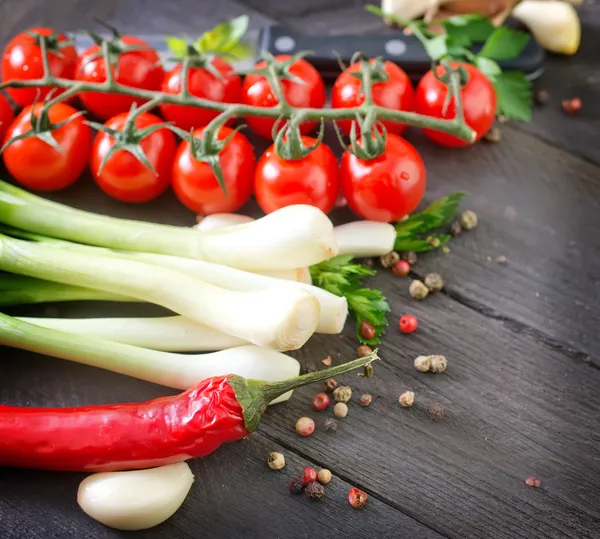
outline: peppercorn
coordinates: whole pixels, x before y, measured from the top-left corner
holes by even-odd
[[[447,367],[447,360],[445,356],[439,355],[431,355],[430,358],[430,371],[434,373],[441,373],[445,371]]]
[[[535,99],[537,104],[542,105],[546,105],[549,101],[549,92],[545,89],[539,89],[535,94]]]
[[[489,131],[484,135],[483,139],[488,142],[492,143],[496,143],[501,141],[501,137],[502,137],[500,129],[494,126],[489,129]]]
[[[462,233],[462,226],[459,220],[454,220],[456,221],[453,221],[450,227],[450,233],[454,238]]]
[[[315,429],[315,425],[314,421],[310,418],[306,417],[301,417],[296,423],[296,432],[302,436],[308,436],[312,434]]]
[[[539,488],[541,484],[541,480],[538,479],[533,476],[531,476],[527,478],[525,482],[528,486],[532,487]]]
[[[470,230],[474,229],[478,224],[478,217],[476,213],[470,210],[466,210],[461,213],[460,220],[461,225],[463,229]]]
[[[352,488],[349,492],[348,497],[349,502],[351,506],[357,509],[362,509],[365,505],[369,496],[363,491],[356,488]]]
[[[381,265],[385,268],[390,268],[396,264],[400,259],[400,256],[397,252],[393,251],[389,253],[380,257],[380,261]]]
[[[328,392],[332,392],[336,389],[337,385],[337,381],[333,378],[329,378],[323,382],[323,385],[324,391]]]
[[[371,257],[367,258],[364,258],[362,261],[363,265],[364,265],[368,268],[372,268],[374,267],[374,263],[373,258],[369,258]]]
[[[440,274],[436,273],[430,273],[424,278],[424,283],[430,291],[440,291],[443,289],[444,283],[442,278]]]
[[[330,397],[325,393],[320,393],[314,396],[312,400],[312,404],[313,408],[317,411],[322,411],[326,410],[330,403]]]
[[[330,471],[326,469],[323,469],[318,472],[318,481],[322,484],[327,484],[331,481],[332,475]]]
[[[288,490],[289,490],[291,494],[297,495],[301,494],[304,490],[304,487],[299,479],[295,477],[293,477],[290,482],[288,486]]]
[[[325,489],[322,485],[317,482],[313,482],[308,485],[305,490],[306,495],[313,501],[320,501],[325,495]]]
[[[352,395],[352,391],[350,387],[346,386],[343,386],[338,388],[333,391],[333,397],[335,401],[345,403],[351,400]]]
[[[418,258],[416,253],[412,251],[410,251],[403,253],[402,258],[402,259],[408,262],[411,266],[415,264],[416,264]]]
[[[400,260],[392,267],[392,271],[395,276],[402,277],[407,277],[410,272],[410,264],[405,260]]]
[[[562,107],[564,111],[571,114],[580,111],[582,106],[582,102],[580,98],[576,97],[572,99],[562,100]]]
[[[445,255],[450,254],[451,250],[450,249],[447,245],[443,245],[441,249],[442,253],[447,254]]]
[[[360,328],[360,334],[362,338],[368,341],[372,340],[375,336],[376,332],[374,326],[368,322],[363,320],[361,323]]]
[[[415,396],[414,392],[410,391],[405,391],[399,398],[399,402],[402,407],[404,407],[408,408],[413,406],[414,402]]]
[[[348,412],[348,407],[345,403],[341,402],[338,402],[334,407],[334,415],[337,417],[343,418],[347,416]]]
[[[420,372],[427,372],[430,370],[431,366],[431,356],[418,356],[414,361],[414,365],[416,369]]]
[[[278,470],[282,469],[285,465],[285,459],[283,454],[276,452],[270,452],[268,455],[268,466],[274,470]]]
[[[332,418],[328,418],[325,422],[325,430],[328,432],[333,432],[337,431],[338,421]]]
[[[305,487],[309,484],[313,482],[316,482],[318,478],[318,474],[315,468],[309,467],[307,467],[303,469],[303,474],[301,480],[302,485]]]
[[[440,239],[434,236],[430,236],[426,238],[427,243],[433,247],[434,248],[435,248],[439,247],[441,243]]]
[[[399,321],[399,328],[401,332],[406,333],[412,333],[417,329],[418,325],[418,321],[414,316],[410,315],[403,315]]]
[[[372,402],[372,396],[369,394],[363,394],[360,399],[360,401],[359,401],[361,406],[365,407],[369,406]]]
[[[429,293],[429,289],[425,285],[424,283],[419,280],[413,280],[409,287],[409,292],[411,296],[415,299],[420,300],[426,298]]]
[[[362,345],[357,348],[357,355],[359,358],[364,357],[372,353],[372,351],[373,351],[371,347],[367,345]]]
[[[429,407],[428,412],[429,416],[432,421],[438,421],[444,419],[445,415],[444,408],[440,403],[434,403]]]

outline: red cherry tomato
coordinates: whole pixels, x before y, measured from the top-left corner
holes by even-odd
[[[2,59],[2,81],[17,80],[30,80],[42,78],[44,74],[41,51],[34,37],[25,33],[19,33],[5,47]],[[58,49],[51,46],[48,51],[48,57],[51,74],[57,77],[71,79],[74,77],[77,54],[74,46],[70,45]],[[27,88],[7,88],[7,92],[14,101],[22,107],[30,105],[34,102],[39,93],[39,101],[43,100],[51,89],[50,87],[31,87]],[[47,36],[57,35],[51,28],[32,28],[27,32]],[[58,43],[67,41],[68,37],[63,34],[57,34]],[[53,96],[62,93],[65,89],[55,89]]]
[[[177,197],[188,208],[202,215],[224,212],[236,212],[248,201],[251,195],[255,164],[255,156],[252,146],[244,135],[236,133],[219,154],[219,159],[227,191],[226,195],[208,163],[195,160],[191,154],[188,141],[183,141],[180,145],[174,158],[172,176],[172,186]],[[223,126],[219,131],[218,137],[221,141],[231,134],[232,129]],[[204,128],[194,133],[195,138],[202,139],[204,134]]]
[[[422,158],[412,145],[397,135],[388,134],[385,152],[376,158],[368,160],[361,160],[349,152],[345,152],[342,158],[340,174],[343,193],[351,209],[364,219],[386,222],[397,221],[414,210],[420,202],[426,189],[426,171]]]
[[[110,157],[101,172],[99,168],[104,158],[114,144],[114,138],[105,132],[98,132],[93,144],[90,162],[90,168],[95,180],[101,189],[110,196],[120,201],[134,203],[146,202],[157,197],[167,189],[170,183],[171,166],[176,149],[176,140],[174,135],[170,130],[163,128],[152,133],[143,139],[140,144],[146,157],[155,170],[156,174],[127,151],[119,150]],[[136,127],[140,129],[162,122],[160,118],[148,113],[144,113],[136,118]],[[117,130],[122,130],[127,120],[127,113],[122,113],[110,119],[104,125]]]
[[[469,77],[467,84],[462,88],[461,94],[465,121],[476,133],[476,142],[492,127],[496,114],[496,96],[494,88],[490,80],[471,64],[460,64],[467,70]],[[447,86],[436,78],[432,71],[429,71],[421,80],[417,88],[416,97],[416,112],[437,118],[452,119],[456,116],[455,100],[452,98],[444,115],[443,109],[448,91]],[[472,144],[456,137],[437,131],[429,129],[422,129],[426,136],[439,144],[450,147],[463,147]],[[438,66],[438,76],[445,72],[443,66]]]
[[[14,114],[11,106],[7,99],[0,93],[0,141],[3,141],[6,133],[12,123],[14,119]]]
[[[306,84],[302,84],[286,79],[281,80],[284,95],[289,104],[294,107],[322,108],[326,102],[326,94],[323,79],[316,69],[310,63],[300,58],[290,67],[289,72],[293,75],[303,80]],[[270,108],[276,106],[278,102],[266,78],[259,75],[250,74],[245,79],[242,94],[242,102],[247,105]],[[276,120],[271,118],[247,117],[246,121],[255,132],[268,140],[272,138],[272,130]],[[300,130],[302,134],[308,134],[316,127],[317,121],[308,121],[300,124]],[[275,58],[280,61],[285,61],[289,59],[290,55],[280,55]],[[264,60],[256,65],[257,70],[266,67]]]
[[[116,82],[128,86],[143,89],[156,91],[160,90],[164,75],[164,71],[160,64],[160,59],[157,53],[144,41],[136,37],[128,36],[121,36],[121,41],[126,45],[146,47],[144,49],[126,52],[119,55],[115,77]],[[142,104],[145,100],[118,94],[99,92],[85,92],[79,95],[85,108],[100,118],[105,120],[123,112],[128,112],[133,103]],[[79,81],[102,83],[106,81],[106,67],[102,56],[93,58],[101,51],[98,45],[93,45],[84,51],[76,65],[75,78]],[[114,66],[110,66],[114,74],[115,72]]]
[[[375,83],[372,87],[372,95],[374,104],[387,108],[395,110],[412,112],[414,108],[414,90],[408,75],[399,66],[389,61],[385,61],[385,71],[388,77],[387,81]],[[361,71],[361,62],[356,62],[350,66],[338,76],[333,87],[331,102],[332,108],[353,108],[361,105],[364,101],[364,94],[361,89],[361,81],[351,74]],[[396,122],[384,121],[383,123],[389,133],[402,134],[407,126]],[[347,120],[342,120],[337,123],[343,132],[348,135],[354,122]],[[374,63],[374,59],[369,62]]]
[[[193,67],[189,69],[188,80],[188,87],[190,94],[217,102],[236,103],[240,101],[242,89],[241,78],[234,72],[232,67],[220,58],[216,57],[211,63],[221,75],[221,80],[205,69]],[[159,107],[164,120],[173,122],[180,128],[188,131],[192,128],[205,126],[218,115],[218,111],[195,107],[164,104]],[[181,65],[178,65],[166,73],[162,85],[162,93],[177,94],[181,91]],[[235,119],[231,119],[229,124],[233,123]]]
[[[62,149],[62,153],[37,137],[27,138],[13,142],[4,151],[3,156],[6,167],[15,179],[30,189],[44,191],[55,191],[63,189],[75,182],[85,169],[88,161],[92,139],[91,129],[85,123],[81,115],[50,133]],[[24,108],[14,121],[6,133],[4,141],[32,130],[30,121],[32,106],[36,117],[43,104],[39,103]],[[50,108],[48,115],[51,123],[56,124],[65,120],[77,112],[74,108],[63,103],[57,103]]]
[[[273,145],[267,149],[260,159],[256,168],[254,186],[256,199],[261,208],[266,214],[286,206],[298,204],[305,204],[317,207],[326,213],[330,212],[334,206],[339,192],[339,176],[337,159],[329,147],[322,143],[307,156],[296,160],[286,160],[278,156]],[[305,146],[312,146],[316,142],[314,138],[303,136],[302,140]]]

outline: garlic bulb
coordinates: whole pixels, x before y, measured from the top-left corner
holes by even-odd
[[[581,38],[581,26],[578,14],[570,3],[559,0],[523,0],[512,11],[513,16],[528,27],[540,45],[551,52],[568,55],[572,55],[576,53],[579,47]]]
[[[84,512],[104,525],[121,530],[140,530],[150,528],[164,522],[176,512],[184,501],[195,479],[187,463],[181,462],[152,469],[117,472],[96,473],[83,480],[79,487],[77,501]]]

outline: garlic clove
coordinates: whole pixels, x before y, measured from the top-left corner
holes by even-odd
[[[407,21],[411,21],[420,17],[431,11],[435,11],[443,0],[382,0],[381,7],[382,12]]]
[[[579,47],[581,38],[581,26],[578,14],[571,4],[560,0],[523,0],[513,10],[511,15],[527,26],[542,47],[554,53],[572,55],[576,53]]]
[[[85,478],[79,486],[77,500],[80,506],[86,514],[105,525],[113,528],[129,531],[147,529],[162,523],[172,516],[183,503],[194,481],[194,477],[187,463],[182,462],[151,469],[117,472],[96,473]]]

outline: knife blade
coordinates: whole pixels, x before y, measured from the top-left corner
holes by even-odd
[[[401,66],[413,80],[419,80],[431,67],[431,61],[422,45],[416,37],[404,35],[400,30],[396,33],[386,34],[344,35],[328,36],[307,36],[280,25],[269,25],[257,30],[248,30],[245,40],[255,45],[256,56],[232,63],[237,71],[246,71],[252,68],[263,50],[276,54],[293,54],[307,49],[315,54],[305,58],[315,66],[326,79],[334,78],[341,72],[338,57],[346,64],[350,63],[352,56],[356,51],[360,51],[370,57],[383,57]],[[531,79],[535,79],[542,73],[545,56],[544,50],[532,37],[519,57],[511,60],[498,62],[503,70],[523,71]],[[143,39],[159,53],[167,69],[173,65],[170,53],[165,42],[165,35],[151,34],[137,36]],[[93,44],[90,37],[82,33],[71,34],[79,52]],[[481,50],[481,45],[476,45],[471,49],[475,54]]]

